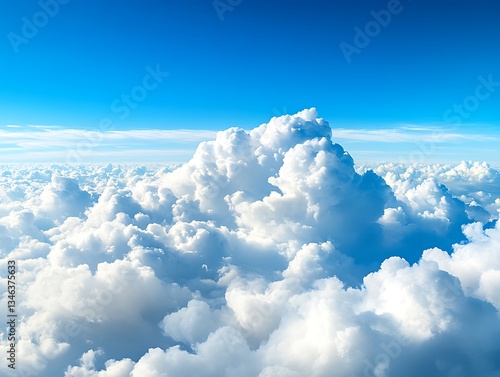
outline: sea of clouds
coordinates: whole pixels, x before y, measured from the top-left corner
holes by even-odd
[[[131,377],[247,377],[337,376],[342,377],[500,376],[500,226],[497,221],[500,208],[500,173],[485,163],[464,162],[450,165],[387,164],[355,166],[352,157],[331,138],[331,128],[312,108],[293,115],[276,117],[249,132],[235,127],[218,133],[215,141],[201,143],[190,161],[178,167],[117,165],[0,165],[0,271],[2,292],[6,292],[7,260],[17,260],[17,309],[19,317],[16,373],[11,373],[4,359],[0,365],[1,376]],[[9,348],[5,328],[0,331],[1,353]],[[0,303],[0,318],[6,318],[7,297],[4,293]]]

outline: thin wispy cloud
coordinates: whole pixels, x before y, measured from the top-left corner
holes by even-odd
[[[465,140],[484,141],[489,141],[500,140],[499,137],[485,135],[476,133],[476,134],[454,132],[450,132],[443,128],[438,128],[430,129],[427,127],[403,127],[399,128],[370,130],[368,129],[357,129],[337,128],[332,130],[333,138],[357,141],[368,141],[390,143],[400,143],[431,142],[441,143]]]
[[[65,128],[53,126],[28,126],[24,127],[15,125],[7,125],[5,130],[0,130],[0,146],[7,140],[21,144],[26,141],[30,140],[43,141],[51,141],[53,145],[59,145],[63,146],[68,142],[85,139],[90,137],[105,140],[130,140],[134,139],[149,140],[164,140],[180,142],[199,142],[205,140],[214,139],[217,131],[209,130],[189,130],[185,129],[169,130],[142,129],[117,131],[109,131],[105,132],[79,129]],[[9,129],[15,127],[15,131]],[[53,139],[57,136],[57,140]]]
[[[82,162],[87,161],[103,161],[110,159],[115,162],[142,161],[147,158],[164,160],[168,156],[176,156],[178,161],[187,161],[195,151],[197,145],[203,141],[214,140],[217,134],[217,130],[159,129],[146,129],[112,130],[105,132],[53,126],[31,125],[27,126],[9,125],[0,130],[0,148],[3,152],[2,157],[3,162],[27,161],[66,161],[71,151],[77,150]],[[500,140],[500,136],[494,134],[472,133],[460,132],[456,130],[451,131],[445,127],[409,125],[395,128],[363,129],[351,128],[332,128],[332,136],[334,140],[350,146],[350,152],[362,159],[372,155],[378,155],[382,152],[387,154],[390,152],[383,145],[390,144],[394,146],[411,145],[418,146],[419,143],[431,143],[440,147],[458,148],[457,153],[461,153],[460,144],[464,142],[475,143],[484,143],[483,147],[491,146]],[[366,144],[361,148],[355,146],[361,143],[370,143],[367,150]]]
[[[114,161],[122,161],[126,159],[137,161],[141,161],[145,158],[164,160],[167,156],[172,156],[187,162],[199,142],[215,139],[217,131],[207,130],[188,130],[184,129],[172,130],[139,129],[101,132],[78,129],[68,129],[50,126],[17,126],[0,129],[0,148],[3,152],[2,161],[6,162],[29,161],[39,161],[40,157],[44,161],[66,161],[71,152],[76,150],[83,161],[102,161],[110,158]]]

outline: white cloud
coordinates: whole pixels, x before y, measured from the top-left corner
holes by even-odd
[[[63,128],[55,126],[15,126],[0,130],[0,148],[9,154],[2,157],[2,162],[32,162],[37,161],[56,162],[81,162],[122,161],[125,149],[128,161],[181,161],[185,161],[193,152],[197,143],[215,138],[216,131],[207,130],[160,130],[150,129],[121,131],[117,130],[107,131]]]
[[[94,141],[99,143],[108,140],[125,140],[129,141],[137,139],[144,140],[166,140],[180,142],[198,142],[214,138],[217,131],[205,130],[186,130],[182,129],[174,130],[168,130],[150,129],[121,131],[117,130],[105,131],[91,131],[83,129],[70,129],[57,127],[41,126],[29,126],[25,127],[17,126],[6,126],[9,128],[15,128],[15,131],[9,130],[0,130],[0,138],[3,144],[13,144],[22,147],[61,147],[65,148],[69,147],[76,146],[84,140]]]
[[[0,165],[0,282],[6,288],[7,260],[16,259],[18,266],[18,310],[22,315],[18,328],[18,361],[21,374],[76,377],[223,376],[330,376],[332,372],[345,377],[379,376],[497,376],[500,370],[497,358],[500,330],[500,246],[498,172],[487,164],[467,162],[453,165],[405,165],[355,166],[352,158],[336,141],[327,122],[313,108],[294,115],[278,117],[250,131],[234,128],[217,133],[215,140],[201,143],[190,161],[179,167],[123,165]],[[169,139],[171,134],[132,131],[108,133],[108,139],[163,137]],[[0,315],[5,316],[7,295],[1,296]],[[2,350],[7,346],[5,330],[0,335]],[[4,364],[0,368],[2,375],[10,373]]]
[[[392,143],[412,143],[421,142],[444,143],[452,141],[468,140],[481,141],[498,141],[498,137],[487,136],[483,134],[478,134],[451,132],[447,128],[425,127],[402,127],[398,128],[378,129],[356,129],[336,128],[332,131],[333,137],[339,140],[369,141],[373,142]]]

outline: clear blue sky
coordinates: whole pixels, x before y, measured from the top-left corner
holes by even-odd
[[[457,122],[456,110],[443,119],[445,112],[475,93],[480,76],[500,82],[500,3],[496,1],[428,0],[401,0],[397,14],[362,48],[347,61],[339,45],[343,42],[354,46],[355,26],[363,30],[374,18],[370,11],[388,10],[388,1],[341,1],[243,0],[220,18],[212,0],[134,0],[124,1],[70,0],[45,20],[40,4],[50,0],[34,1],[1,1],[0,9],[0,125],[37,125],[84,129],[96,129],[103,118],[111,118],[115,130],[148,129],[188,129],[219,130],[234,125],[251,128],[282,112],[292,113],[308,107],[316,107],[320,115],[336,127],[351,129],[391,129],[402,125],[444,127]],[[496,141],[500,110],[500,86],[492,88],[487,99],[482,99],[473,111],[460,116],[460,133],[489,136]],[[146,93],[146,98],[127,110],[116,111],[117,106],[123,105],[121,94],[129,94],[147,76],[147,66],[169,73],[158,86]],[[26,20],[42,25],[34,36],[22,32]],[[237,4],[238,0],[221,0],[220,3]],[[115,112],[110,108],[115,101]]]

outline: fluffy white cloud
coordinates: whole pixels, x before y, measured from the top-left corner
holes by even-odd
[[[362,171],[372,167],[376,173],[382,176],[395,192],[404,197],[405,193],[426,181],[433,181],[445,185],[451,193],[465,203],[465,209],[470,218],[476,221],[486,222],[497,219],[500,206],[500,173],[485,162],[477,162],[463,161],[457,165],[441,165],[437,164],[431,165],[416,164],[403,166],[392,163],[375,166],[363,166],[358,170]]]
[[[480,298],[493,304],[500,311],[500,227],[498,221],[495,228],[484,230],[481,223],[475,223],[464,227],[464,233],[469,241],[468,243],[454,245],[454,252],[450,255],[437,248],[426,250],[423,255],[423,260],[431,260],[437,262],[440,268],[458,277],[465,292],[471,296]]]
[[[500,206],[499,173],[486,164],[464,162],[458,165],[388,165],[356,167],[350,155],[332,139],[330,126],[312,108],[290,116],[276,117],[249,132],[235,127],[218,133],[214,141],[202,142],[189,162],[180,166],[86,165],[8,165],[0,167],[0,273],[2,287],[6,287],[7,260],[18,261],[18,345],[19,375],[80,377],[235,376],[263,377],[278,376],[346,376],[497,376],[500,372],[498,358],[500,327],[500,226],[496,223]],[[0,314],[5,317],[8,297],[4,293],[0,303]],[[0,344],[3,350],[8,344],[5,331],[0,333]],[[10,375],[4,363],[0,368],[2,375]]]

